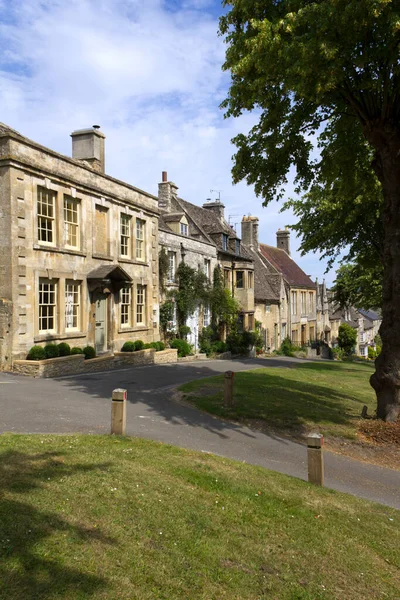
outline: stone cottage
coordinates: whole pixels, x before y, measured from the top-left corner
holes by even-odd
[[[162,181],[159,185],[159,200],[161,213],[159,219],[159,247],[160,251],[164,250],[167,256],[168,266],[165,283],[166,291],[178,290],[178,286],[176,274],[180,263],[183,262],[192,268],[203,272],[212,283],[214,270],[218,263],[216,246],[202,230],[198,228],[186,209],[184,203],[177,198],[177,187],[173,182],[169,182],[167,172],[162,172]],[[197,349],[202,328],[210,325],[210,307],[199,304],[194,313],[188,318],[187,326],[191,328],[187,340]],[[177,331],[176,313],[170,327],[170,331]],[[164,301],[166,295],[161,292],[160,302]]]
[[[302,345],[316,339],[316,286],[312,281],[293,260],[290,255],[290,232],[286,229],[277,231],[277,248],[258,242],[258,219],[252,216],[242,218],[242,238],[244,246],[248,249],[255,262],[256,296],[256,317],[266,332],[266,347],[272,349],[278,349],[285,338],[289,336],[294,344]]]
[[[10,369],[14,359],[24,358],[32,345],[66,341],[72,346],[94,345],[98,354],[119,350],[125,340],[141,339],[147,342],[158,340],[158,198],[105,174],[105,136],[97,126],[72,133],[72,158],[61,155],[30,140],[4,125],[0,125],[0,355],[1,369]]]
[[[168,249],[171,267],[171,280],[180,260],[184,259],[189,265],[203,269],[212,278],[215,265],[219,268],[226,287],[230,289],[234,297],[238,300],[241,311],[239,317],[242,328],[250,330],[254,329],[254,265],[251,257],[233,228],[224,219],[224,205],[219,201],[207,201],[200,207],[178,197],[176,184],[168,180],[167,172],[164,172],[159,188],[160,228],[160,244]],[[188,324],[192,331],[201,332],[203,326],[209,324],[209,312],[207,307],[199,308]],[[190,340],[192,344],[197,344],[197,332],[195,337]]]

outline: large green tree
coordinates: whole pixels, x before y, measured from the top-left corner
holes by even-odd
[[[231,86],[224,104],[227,116],[238,116],[247,109],[258,114],[258,123],[248,132],[237,136],[234,141],[238,149],[234,159],[233,175],[235,182],[245,179],[266,202],[283,196],[290,169],[294,167],[297,192],[304,195],[312,215],[314,200],[338,201],[336,225],[326,231],[345,245],[353,233],[359,245],[373,243],[384,266],[383,287],[383,320],[381,331],[383,346],[371,383],[377,393],[378,417],[395,421],[400,414],[400,66],[400,0],[224,0],[228,12],[220,19],[220,31],[227,43],[225,70],[231,71]],[[368,222],[363,215],[373,209],[377,228],[371,223],[373,233],[369,236]],[[363,176],[372,184],[377,203],[366,192]],[[350,229],[339,215],[346,216],[346,205],[352,221]],[[316,220],[314,234],[320,226]],[[318,153],[313,152],[317,143]]]

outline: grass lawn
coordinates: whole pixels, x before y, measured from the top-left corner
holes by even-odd
[[[364,404],[368,406],[368,413],[372,415],[377,405],[374,392],[369,384],[369,378],[373,371],[373,366],[369,364],[351,363],[308,362],[294,365],[287,368],[269,368],[235,373],[234,408],[228,409],[223,408],[223,375],[195,381],[183,385],[178,389],[184,393],[184,398],[202,409],[214,414],[244,422],[261,421],[274,429],[296,437],[312,430],[317,430],[326,435],[349,438],[355,438],[362,408]]]
[[[313,487],[302,481],[258,468],[209,455],[183,450],[144,440],[98,436],[7,435],[0,436],[0,598],[9,600],[78,599],[83,598],[141,600],[221,600],[267,599],[286,600],[350,600],[399,599],[400,593],[400,512],[329,490]]]

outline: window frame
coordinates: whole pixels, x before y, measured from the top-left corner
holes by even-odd
[[[146,256],[145,249],[145,233],[146,221],[140,218],[136,218],[135,231],[135,254],[136,260],[141,261],[145,261]]]
[[[132,220],[131,215],[121,212],[120,215],[120,220],[119,224],[120,228],[119,245],[119,255],[124,258],[129,259],[131,258],[131,250],[132,228]],[[126,253],[123,252],[123,248],[126,248]],[[126,221],[124,224],[124,220]]]
[[[184,223],[180,222],[180,235],[187,237],[188,235],[189,228],[187,223]]]
[[[81,203],[79,198],[74,198],[70,195],[64,194],[63,199],[63,212],[64,234],[64,243],[66,247],[72,249],[79,250],[81,245],[80,234],[81,228],[80,207]],[[67,213],[69,209],[71,213],[75,212],[67,207],[66,208],[66,203],[70,203],[76,207],[76,212],[75,210],[77,220],[76,223],[72,221],[67,219],[66,211]],[[76,241],[75,245],[68,243],[68,237],[69,233],[67,234],[69,227],[75,227],[76,229],[75,233]]]
[[[52,334],[57,333],[58,329],[58,309],[59,305],[58,298],[58,288],[59,280],[54,280],[44,277],[40,277],[38,281],[38,297],[37,295],[38,318],[37,323],[39,335]],[[41,303],[41,294],[54,294],[54,302]],[[41,328],[41,321],[45,319],[53,319],[53,328]],[[44,316],[41,309],[44,307],[52,307],[52,314]],[[41,289],[41,285],[54,286],[53,290],[48,289],[48,290]]]
[[[228,251],[229,243],[229,239],[228,235],[223,233],[222,236],[222,247],[223,251]]]
[[[36,210],[36,217],[37,235],[38,243],[42,245],[52,246],[56,246],[57,234],[56,220],[57,202],[57,191],[40,186],[37,187]],[[39,206],[43,207],[45,204],[43,201],[43,196],[50,197],[52,198],[52,215],[50,216],[47,214],[40,212]],[[47,239],[41,239],[41,232],[47,232],[45,237],[49,237],[49,231],[51,235],[51,242]],[[51,228],[43,227],[41,225],[42,221],[51,223]],[[46,206],[50,206],[47,201]]]
[[[238,271],[235,271],[235,285],[236,289],[244,289],[245,287],[245,277],[243,269]],[[239,281],[238,275],[240,274],[241,276],[241,285],[238,285],[238,279]]]
[[[136,321],[136,325],[141,326],[146,326],[146,298],[147,292],[146,287],[148,286],[138,284],[136,291],[136,305],[135,309]],[[139,320],[139,307],[141,314],[142,320]]]
[[[65,305],[64,312],[64,322],[65,332],[72,332],[81,331],[82,325],[82,301],[81,282],[73,280],[67,279],[66,278],[64,288],[64,301]],[[76,292],[77,294],[78,302],[72,301],[73,310],[72,319],[76,318],[76,326],[69,327],[67,324],[67,286],[77,288],[77,291],[72,291],[74,301]],[[76,314],[75,313],[75,307],[77,307]]]
[[[252,271],[248,271],[248,289],[253,289],[254,287],[254,273]]]
[[[175,283],[176,273],[176,252],[172,251],[167,251],[168,264],[167,283]],[[172,260],[172,265],[171,262],[171,258]]]
[[[119,320],[120,328],[128,328],[132,326],[132,287],[123,287],[120,291],[120,311]],[[127,293],[129,302],[125,302],[122,300],[126,299],[126,295]],[[127,319],[127,321],[123,323],[123,314]],[[126,310],[123,308],[126,307]]]

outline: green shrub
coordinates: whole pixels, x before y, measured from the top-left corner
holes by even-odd
[[[158,351],[162,351],[165,350],[166,347],[164,342],[160,341],[158,342],[157,342],[159,346],[159,347]]]
[[[205,353],[208,355],[210,355],[212,351],[212,343],[215,338],[215,333],[211,326],[203,328],[203,329],[199,336],[199,348],[201,353]]]
[[[183,357],[187,356],[191,354],[191,347],[187,341],[180,339],[174,339],[171,343],[171,348],[179,350],[178,351],[178,355],[179,357]]]
[[[86,360],[91,359],[96,357],[96,352],[94,347],[91,346],[87,346],[83,348],[83,353],[85,356],[85,358]]]
[[[145,349],[146,347],[150,348],[154,348],[157,352],[165,349],[165,345],[163,342],[159,341],[155,341],[148,344],[145,344]]]
[[[346,355],[350,355],[352,353],[357,341],[357,331],[351,327],[348,323],[343,323],[339,326],[338,335],[338,341],[339,347],[343,349]]]
[[[286,337],[283,341],[280,348],[280,353],[286,356],[293,357],[294,353],[297,349],[298,348],[294,345],[289,337]]]
[[[134,342],[135,350],[136,351],[143,350],[145,345],[143,341],[142,340],[138,340]]]
[[[135,342],[129,341],[128,341],[124,343],[121,349],[121,352],[134,352],[136,348],[135,347]]]
[[[44,351],[47,359],[60,357],[59,356],[59,349],[57,344],[49,344],[44,347]]]
[[[377,344],[376,347],[376,356],[379,356],[381,352],[382,348],[381,346]]]
[[[227,351],[227,345],[226,343],[222,341],[217,340],[211,343],[211,352],[214,353],[218,354],[223,353]]]
[[[149,349],[153,347],[152,345],[154,342],[152,343],[145,343],[142,349],[145,350],[145,349]]]
[[[368,358],[371,359],[375,359],[377,355],[376,350],[372,347],[368,347]]]
[[[185,325],[181,325],[179,328],[179,332],[180,336],[182,339],[186,339],[187,335],[191,334],[191,330],[189,326]]]
[[[36,360],[34,361],[44,360],[46,357],[45,351],[43,347],[38,345],[34,345],[29,351],[29,352],[27,356],[27,360]]]
[[[69,344],[64,342],[58,344],[59,356],[69,356],[71,353],[71,349]]]
[[[331,348],[332,357],[338,360],[342,360],[344,356],[345,353],[344,352],[341,348],[337,347],[332,347],[334,348]]]
[[[79,347],[72,347],[70,353],[71,355],[84,354],[83,349]]]

